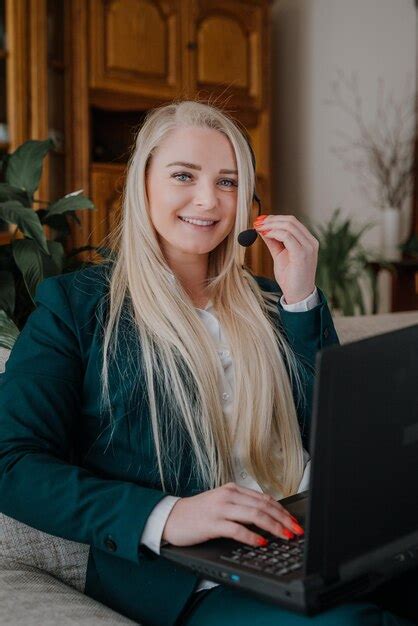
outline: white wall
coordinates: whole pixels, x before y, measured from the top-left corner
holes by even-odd
[[[318,224],[328,221],[334,209],[340,205],[343,216],[353,216],[358,224],[380,219],[380,213],[359,189],[359,182],[353,173],[346,170],[338,158],[331,151],[331,147],[343,144],[335,131],[340,129],[355,137],[355,125],[345,112],[324,102],[331,97],[331,81],[337,77],[337,71],[342,70],[348,77],[356,71],[363,102],[363,110],[366,121],[372,122],[376,117],[378,78],[383,77],[387,96],[393,88],[396,101],[405,97],[415,89],[416,73],[416,27],[417,11],[414,0],[277,0],[272,4],[273,100],[273,162],[274,180],[273,197],[276,210],[281,213],[306,214]],[[365,233],[363,242],[369,250],[378,249],[380,245],[380,227],[376,226]],[[389,310],[388,276],[381,275],[380,279],[382,300],[380,312]],[[407,236],[410,225],[411,201],[404,205],[403,238]]]

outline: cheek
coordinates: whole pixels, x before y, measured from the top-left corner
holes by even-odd
[[[151,194],[149,196],[149,201],[150,213],[153,219],[156,224],[163,224],[168,220],[172,220],[173,214],[177,212],[179,207],[179,201],[180,199],[177,194],[161,185],[151,190]]]

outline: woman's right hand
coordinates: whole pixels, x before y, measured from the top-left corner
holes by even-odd
[[[271,496],[247,488],[241,487],[232,482],[194,496],[181,498],[176,502],[169,515],[161,538],[173,545],[180,546],[192,545],[216,538],[229,538],[253,546],[266,545],[267,541],[260,535],[248,529],[244,524],[253,524],[270,533],[285,539],[291,539],[295,534],[302,535],[304,531],[293,516],[279,503]]]

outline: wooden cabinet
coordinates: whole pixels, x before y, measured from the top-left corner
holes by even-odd
[[[92,89],[117,92],[155,98],[159,100],[182,96],[187,97],[205,90],[212,97],[223,93],[228,88],[229,105],[256,109],[264,106],[263,89],[263,54],[267,24],[265,20],[264,2],[228,0],[103,0],[90,0],[89,11],[90,73],[89,85]]]
[[[182,3],[184,16],[183,48],[184,86],[188,93],[209,93],[213,96],[221,95],[227,90],[228,106],[260,110],[266,103],[263,88],[265,84],[263,73],[266,69],[268,29],[264,2],[224,0],[186,0]]]
[[[89,82],[90,88],[107,91],[114,91],[159,99],[170,99],[177,96],[182,87],[181,38],[181,5],[177,0],[95,0],[90,0],[89,10],[90,73]]]

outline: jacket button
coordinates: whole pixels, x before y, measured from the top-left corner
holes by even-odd
[[[107,549],[111,552],[115,552],[117,548],[117,545],[110,535],[105,540],[105,542],[104,542]]]
[[[323,334],[324,338],[328,338],[329,334],[329,330],[328,327],[326,327],[323,332]]]

